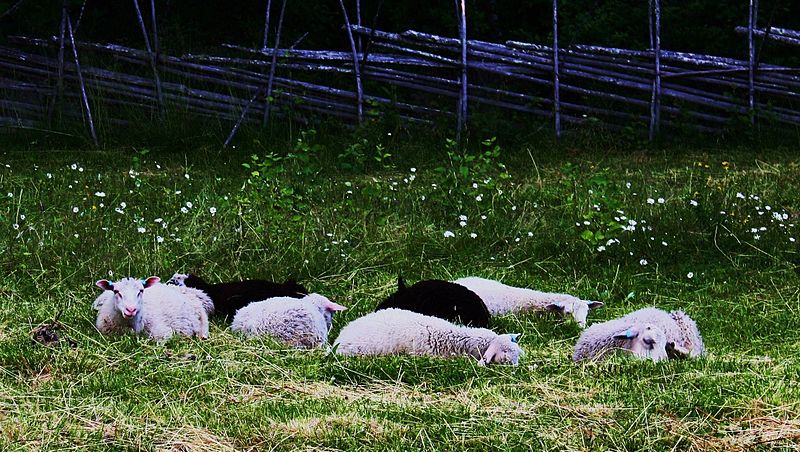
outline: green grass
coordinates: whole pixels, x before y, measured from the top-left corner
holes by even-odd
[[[207,146],[166,146],[147,153],[129,147],[98,151],[75,145],[66,150],[45,142],[7,145],[0,155],[0,409],[1,449],[133,448],[246,449],[545,449],[622,450],[800,448],[800,280],[798,276],[800,228],[800,165],[797,147],[714,149],[685,147],[656,151],[514,143],[497,155],[492,144],[471,146],[472,161],[444,142],[415,143],[396,134],[369,138],[350,153],[333,138],[307,135],[280,145],[242,139],[236,150],[219,151]],[[563,291],[607,303],[588,319],[599,322],[647,305],[686,310],[699,324],[710,355],[703,359],[655,364],[618,357],[606,362],[576,365],[569,359],[580,329],[555,317],[524,315],[493,319],[493,330],[520,333],[525,354],[519,367],[479,367],[472,360],[399,357],[360,359],[285,349],[269,339],[247,340],[215,321],[208,341],[178,338],[161,345],[140,337],[101,337],[94,328],[95,279],[132,275],[169,277],[175,271],[196,271],[211,280],[291,277],[351,308],[335,317],[332,339],[345,323],[370,311],[394,289],[398,273],[410,280],[478,275],[547,291]],[[58,315],[64,331],[78,346],[44,346],[31,340],[31,330]],[[378,141],[391,156],[375,160]],[[276,152],[272,163],[262,164],[268,151]]]

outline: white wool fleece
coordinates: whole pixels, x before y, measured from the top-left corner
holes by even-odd
[[[516,341],[518,335],[512,334],[499,335],[485,328],[474,328],[457,325],[442,319],[405,310],[392,308],[372,313],[351,322],[343,328],[334,344],[338,353],[345,355],[361,355],[366,356],[404,354],[447,357],[458,356],[471,356],[483,364],[497,363],[517,365],[519,358],[523,353]]]

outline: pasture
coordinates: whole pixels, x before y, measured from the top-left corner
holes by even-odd
[[[387,132],[338,143],[308,129],[288,141],[268,143],[247,139],[227,151],[208,146],[112,147],[103,150],[10,140],[0,155],[0,449],[160,448],[179,450],[281,449],[455,450],[460,449],[613,450],[800,448],[800,247],[800,164],[796,148],[744,146],[724,149],[674,145],[662,150],[602,145],[505,144],[490,138],[462,149],[446,140],[412,141]],[[294,279],[350,308],[334,317],[331,340],[347,322],[369,312],[396,288],[398,274],[409,281],[477,275],[547,291],[565,292],[606,303],[588,316],[590,325],[647,305],[685,310],[697,321],[710,354],[703,359],[652,363],[619,356],[601,363],[573,364],[570,355],[581,329],[553,316],[518,315],[492,319],[494,331],[521,333],[521,365],[479,367],[474,360],[407,357],[345,358],[322,351],[294,351],[267,339],[248,339],[230,332],[223,321],[213,321],[209,340],[175,338],[162,345],[135,336],[103,337],[95,329],[91,303],[100,292],[93,284],[96,279],[156,275],[166,279],[177,271],[194,271],[215,282],[243,278]],[[48,346],[31,340],[32,329],[57,317],[62,343]]]

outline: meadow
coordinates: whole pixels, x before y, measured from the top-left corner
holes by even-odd
[[[184,143],[96,148],[82,144],[60,145],[34,136],[14,137],[0,151],[0,406],[0,450],[121,449],[222,450],[245,449],[496,450],[729,450],[761,448],[800,449],[800,163],[797,146],[744,144],[723,147],[674,144],[660,149],[634,143],[597,145],[509,142],[487,137],[462,148],[447,139],[416,140],[392,130],[334,140],[309,128],[282,140],[240,139],[234,149]],[[554,316],[518,315],[493,319],[493,330],[520,333],[525,355],[518,366],[479,367],[474,360],[408,357],[346,358],[320,351],[292,351],[267,338],[249,341],[215,320],[208,340],[177,338],[161,344],[133,336],[103,337],[95,329],[91,303],[98,294],[96,279],[157,275],[165,279],[177,271],[193,271],[214,282],[242,278],[295,279],[350,309],[335,316],[331,339],[349,321],[369,312],[396,288],[398,274],[409,281],[477,275],[541,290],[564,292],[606,303],[588,316],[590,325],[647,305],[686,311],[697,321],[709,352],[703,359],[651,363],[619,356],[601,363],[574,364],[570,359],[580,328]],[[57,319],[62,342],[48,346],[31,339],[33,329]]]

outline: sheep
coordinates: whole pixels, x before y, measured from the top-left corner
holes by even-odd
[[[461,285],[441,280],[428,280],[420,281],[407,288],[402,278],[398,278],[398,290],[381,303],[376,309],[377,311],[389,308],[403,309],[475,327],[487,327],[489,323],[489,312],[481,298],[472,291]]]
[[[276,297],[265,301],[253,302],[238,310],[232,321],[231,330],[241,332],[248,336],[269,335],[286,344],[298,348],[312,348],[327,344],[328,338],[328,332],[332,324],[332,313],[348,309],[343,306],[333,302],[320,294],[312,293],[300,299],[289,297]]]
[[[629,323],[625,317],[601,323],[594,324],[583,332],[575,346],[573,357],[573,361],[577,362],[588,359],[595,360],[605,359],[617,350],[624,350],[639,358],[650,359],[656,362],[668,359],[666,348],[667,344],[666,333],[657,325],[650,323]]]
[[[446,357],[466,355],[478,359],[479,366],[493,363],[518,365],[519,357],[524,353],[517,343],[519,334],[505,334],[499,335],[488,329],[459,326],[442,319],[396,308],[388,308],[366,315],[351,322],[343,328],[334,343],[334,348],[338,354],[368,356],[401,354],[422,355]]]
[[[576,345],[574,358],[576,361],[598,353],[601,348],[605,348],[609,343],[609,337],[614,335],[616,339],[624,339],[616,336],[628,332],[627,339],[636,338],[633,332],[642,330],[646,326],[650,326],[659,330],[664,336],[664,343],[655,355],[654,360],[684,358],[694,358],[705,354],[704,344],[696,324],[688,315],[681,311],[668,312],[652,307],[648,307],[630,313],[620,318],[594,325],[585,331]]]
[[[168,339],[175,333],[190,336],[198,336],[205,340],[209,334],[208,316],[201,299],[194,295],[188,295],[177,288],[159,283],[161,279],[156,276],[152,276],[144,280],[125,278],[116,282],[102,279],[94,283],[104,291],[93,304],[99,312],[96,321],[96,327],[103,334],[123,333],[131,330],[137,334],[145,333],[150,337],[160,341]]]
[[[458,279],[452,282],[463,286],[475,293],[479,296],[492,316],[500,315],[512,312],[516,313],[532,311],[551,311],[563,315],[571,314],[575,321],[581,328],[585,328],[589,310],[601,307],[604,303],[597,301],[585,301],[567,294],[542,292],[530,289],[514,287],[496,281],[478,277],[466,277]]]
[[[195,288],[206,292],[213,302],[215,315],[231,317],[241,308],[252,302],[261,301],[275,297],[304,298],[308,293],[306,288],[292,280],[288,280],[282,284],[264,280],[250,280],[213,284],[209,284],[198,276],[191,274],[184,274],[176,273],[166,284]]]
[[[684,311],[673,311],[669,312],[653,307],[648,307],[630,313],[624,317],[629,323],[638,322],[647,322],[658,326],[665,332],[667,343],[666,350],[670,359],[681,358],[695,358],[705,354],[705,348],[696,323]]]

